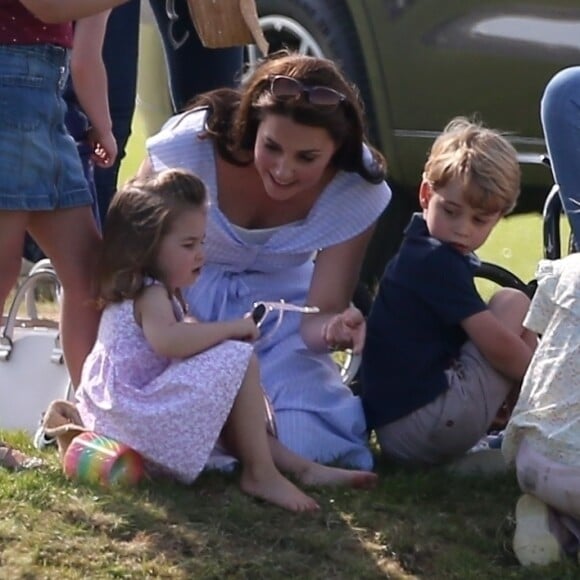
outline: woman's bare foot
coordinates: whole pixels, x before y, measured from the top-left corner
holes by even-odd
[[[339,486],[344,486],[361,489],[370,489],[376,486],[377,479],[377,475],[372,472],[337,468],[324,465],[313,462],[300,473],[296,474],[302,483],[306,485]]]
[[[301,491],[278,471],[273,471],[268,475],[260,474],[258,477],[251,473],[249,469],[243,469],[241,477],[240,484],[241,490],[248,494],[279,506],[290,511],[299,512],[315,511],[321,509],[315,500]]]

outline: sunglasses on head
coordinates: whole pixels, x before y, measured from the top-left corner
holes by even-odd
[[[346,100],[345,95],[331,88],[323,86],[316,86],[306,85],[292,77],[281,75],[275,75],[270,78],[270,92],[276,100],[297,100],[300,98],[304,98],[311,104],[317,107],[332,109],[338,107],[340,103]]]

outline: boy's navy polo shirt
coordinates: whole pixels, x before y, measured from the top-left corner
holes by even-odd
[[[476,289],[473,278],[479,261],[474,254],[464,256],[454,248],[431,237],[421,214],[415,214],[408,225],[400,250],[388,263],[367,322],[367,333],[362,362],[362,398],[369,429],[394,422],[433,401],[448,388],[445,372],[458,357],[467,336],[459,322],[488,308]]]

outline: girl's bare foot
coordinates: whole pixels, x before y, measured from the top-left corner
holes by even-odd
[[[304,493],[300,490],[281,474],[277,471],[272,471],[269,475],[265,476],[263,474],[256,476],[246,469],[242,473],[240,482],[240,486],[243,491],[248,494],[279,506],[290,511],[299,512],[315,511],[320,509],[316,501],[312,498]]]
[[[38,458],[34,457],[30,457],[7,444],[1,441],[0,442],[0,467],[2,467],[14,471],[18,471],[24,469],[35,468],[40,466],[44,463]]]
[[[361,489],[371,489],[376,485],[377,479],[377,475],[372,472],[337,468],[324,465],[313,462],[300,473],[296,474],[303,484],[308,485],[339,486],[344,486]]]

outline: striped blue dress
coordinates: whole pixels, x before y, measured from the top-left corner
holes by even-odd
[[[314,266],[313,259],[316,251],[350,239],[371,226],[388,204],[391,194],[387,184],[372,185],[355,173],[340,172],[325,189],[305,219],[274,229],[260,239],[240,235],[240,229],[230,223],[218,207],[214,148],[211,139],[196,139],[204,124],[205,110],[196,110],[171,118],[158,134],[147,140],[147,147],[154,171],[178,167],[193,171],[206,182],[211,202],[206,241],[206,263],[198,281],[184,293],[193,315],[203,320],[223,320],[242,316],[250,310],[255,300],[274,301],[282,299],[297,304],[305,304]],[[334,462],[363,469],[373,468],[372,456],[367,444],[367,430],[360,400],[341,381],[337,368],[328,354],[311,352],[304,343],[299,332],[300,314],[288,313],[275,333],[268,336],[268,320],[263,328],[264,337],[255,344],[261,365],[263,385],[274,406],[279,439],[288,447],[300,455],[322,463]]]

